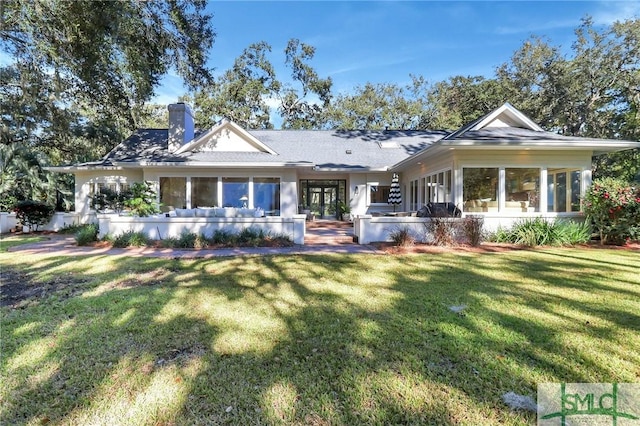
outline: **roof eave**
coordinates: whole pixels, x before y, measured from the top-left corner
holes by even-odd
[[[358,166],[350,167],[324,167],[315,165],[313,168],[314,171],[325,172],[341,172],[356,173],[379,172],[387,172],[391,169],[387,166],[381,167],[362,167]]]
[[[157,167],[220,167],[238,168],[275,167],[313,167],[315,164],[308,162],[192,162],[181,162],[141,161],[143,162],[127,163],[113,163],[123,168]]]
[[[598,139],[571,140],[567,141],[557,140],[527,141],[510,140],[496,141],[481,141],[470,139],[460,139],[456,140],[440,141],[439,145],[448,147],[483,148],[488,146],[499,147],[507,149],[512,148],[516,149],[529,148],[542,150],[543,149],[597,149],[603,152],[626,150],[627,149],[640,148],[640,142],[605,139],[598,140]]]
[[[79,171],[104,170],[122,170],[124,167],[119,166],[93,165],[75,165],[71,166],[47,166],[42,169],[53,172],[64,173],[71,173]]]

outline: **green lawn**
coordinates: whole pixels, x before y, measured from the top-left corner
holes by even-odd
[[[10,252],[0,253],[4,295],[9,281],[18,279],[31,294],[2,308],[2,348],[0,396],[0,424],[102,424],[115,425],[270,424],[331,425],[380,424],[535,424],[535,414],[509,410],[501,396],[510,391],[534,397],[539,382],[640,382],[640,255],[637,251],[578,249],[540,249],[488,254],[348,255],[253,257],[205,260],[173,260],[107,256],[77,257],[28,257]],[[465,305],[463,312],[455,313],[449,307]]]

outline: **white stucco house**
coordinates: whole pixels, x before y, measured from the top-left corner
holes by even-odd
[[[76,213],[83,222],[99,219],[91,209],[90,197],[105,186],[117,191],[134,182],[147,181],[154,185],[164,215],[143,220],[129,217],[102,219],[112,233],[119,219],[123,229],[144,229],[160,237],[187,229],[197,232],[215,227],[256,225],[279,231],[304,234],[304,219],[312,215],[316,218],[335,218],[340,203],[348,204],[357,234],[387,220],[415,220],[410,213],[395,215],[389,212],[415,212],[428,202],[449,202],[459,207],[463,214],[483,215],[488,228],[506,225],[520,218],[540,215],[546,217],[581,216],[581,199],[591,182],[592,157],[603,153],[640,147],[639,142],[568,137],[545,131],[508,103],[454,132],[440,131],[363,130],[341,131],[248,130],[226,119],[206,131],[196,132],[192,112],[188,104],[170,104],[168,129],[139,129],[99,161],[53,168],[57,172],[74,173],[76,182],[75,203]],[[387,199],[393,173],[399,176],[403,203],[399,206],[388,205]],[[360,242],[386,238],[383,224],[373,234],[361,236]],[[297,235],[294,239],[300,243],[304,238]]]

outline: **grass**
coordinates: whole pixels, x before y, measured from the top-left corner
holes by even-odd
[[[553,248],[502,253],[418,255],[313,255],[190,260],[97,256],[86,257],[24,256],[12,252],[0,254],[4,285],[17,275],[27,287],[54,289],[2,308],[2,350],[0,396],[0,424],[304,424],[534,424],[535,414],[510,410],[501,400],[508,391],[535,397],[538,382],[639,382],[640,376],[640,256],[633,251]],[[467,306],[460,314],[450,311],[450,306]]]
[[[0,252],[7,252],[9,248],[14,246],[28,243],[32,243],[40,241],[45,238],[40,236],[34,235],[19,235],[21,236],[13,235],[8,236],[6,235],[0,235]]]

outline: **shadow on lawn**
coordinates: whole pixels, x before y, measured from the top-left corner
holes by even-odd
[[[511,412],[502,402],[502,395],[509,391],[535,396],[538,381],[594,382],[638,381],[640,359],[618,351],[624,335],[620,330],[637,331],[640,318],[629,309],[637,309],[638,281],[607,285],[577,272],[589,266],[592,274],[609,274],[613,266],[555,253],[526,253],[454,256],[300,256],[181,261],[177,260],[118,258],[118,273],[100,271],[95,265],[114,260],[107,257],[92,257],[73,263],[72,272],[86,279],[84,292],[65,299],[49,298],[19,311],[5,312],[2,375],[22,378],[6,381],[1,424],[33,422],[175,424],[249,424],[282,423],[290,424],[533,423],[532,413]],[[70,265],[67,258],[46,258],[27,268],[33,278]],[[607,306],[598,298],[581,297],[590,291],[627,295],[627,307]],[[639,270],[639,259],[616,256],[616,269]],[[567,339],[567,322],[572,333],[602,346],[586,347]],[[610,360],[624,358],[637,369],[617,370],[621,363]],[[448,308],[454,304],[467,306],[459,315]]]

